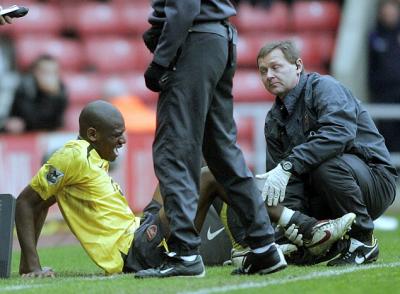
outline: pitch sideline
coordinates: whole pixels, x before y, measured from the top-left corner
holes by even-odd
[[[14,291],[18,291],[27,289],[40,288],[44,288],[48,286],[52,286],[51,279],[48,279],[49,283],[41,284],[33,284],[6,286],[2,288],[0,292],[7,291],[11,292]],[[68,277],[61,279],[63,280],[58,281],[59,283],[68,282],[73,282],[79,280],[86,280],[90,281],[91,280],[95,281],[104,280],[109,280],[114,279],[117,277],[122,277],[120,276],[115,276],[117,275],[109,276],[97,276],[93,275],[95,276],[75,277]],[[27,279],[27,281],[31,281],[35,279]]]
[[[376,264],[360,266],[356,266],[348,267],[340,269],[329,270],[321,272],[315,272],[307,274],[302,276],[290,277],[286,277],[278,279],[273,279],[263,282],[249,282],[226,286],[205,288],[199,290],[186,292],[180,292],[177,294],[201,294],[220,293],[244,289],[256,288],[260,288],[272,285],[279,285],[286,284],[299,281],[303,281],[326,277],[331,276],[337,276],[349,273],[366,270],[381,268],[400,267],[400,262],[394,262],[392,263],[380,264]]]
[[[278,285],[287,284],[292,282],[303,281],[332,276],[336,276],[359,271],[381,268],[400,267],[400,262],[392,262],[394,263],[389,263],[366,265],[362,266],[348,267],[340,269],[323,271],[324,272],[314,272],[302,276],[292,277],[288,277],[277,279],[273,279],[263,282],[249,282],[226,286],[205,288],[194,291],[180,292],[177,294],[201,294],[220,293],[237,290],[255,288],[260,288],[272,285]],[[43,288],[55,285],[50,282],[49,283],[37,284],[4,286],[1,290],[1,292],[10,292],[24,290],[24,289]],[[94,280],[92,281],[114,279],[121,276],[112,276],[108,277],[102,276],[92,276],[90,277],[69,277],[57,282],[57,283],[72,282],[79,280]]]

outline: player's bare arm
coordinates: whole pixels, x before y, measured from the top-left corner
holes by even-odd
[[[210,207],[216,197],[220,197],[222,201],[227,202],[229,201],[223,188],[216,180],[212,174],[207,166],[206,166],[201,169],[200,183],[199,200],[195,218],[194,222],[196,229],[200,232],[204,223],[206,217]],[[164,204],[159,185],[157,185],[156,189],[153,194],[152,200],[161,205],[159,212],[160,220],[165,224],[164,227],[168,228],[169,226],[168,220],[165,214],[163,204]]]
[[[54,277],[53,269],[47,268],[42,269],[37,251],[37,244],[49,207],[55,203],[55,197],[52,197],[45,201],[28,185],[21,193],[17,199],[16,208],[16,225],[17,233],[21,248],[20,273],[22,277]]]
[[[219,197],[223,201],[229,205],[231,204],[227,196],[225,191],[222,186],[218,183],[213,175],[207,167],[203,167],[201,171],[200,186],[200,196],[195,220],[195,224],[196,228],[200,231],[203,224],[209,208],[216,197]],[[268,214],[272,221],[277,222],[281,215],[283,210],[283,206],[279,205],[275,206],[267,206]]]

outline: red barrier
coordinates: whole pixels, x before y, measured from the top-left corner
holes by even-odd
[[[41,160],[42,153],[40,150],[39,142],[36,134],[29,134],[31,135],[17,136],[2,136],[0,140],[0,190],[1,194],[11,194],[15,196],[19,194],[22,190],[29,182],[32,176],[37,170]]]
[[[77,138],[75,133],[61,132],[56,132],[52,133],[32,133],[19,136],[5,135],[0,135],[0,191],[3,195],[8,193],[16,197],[29,182],[41,166],[41,161],[45,155],[55,150],[71,139]],[[127,134],[127,143],[123,149],[121,157],[114,165],[110,173],[120,184],[132,209],[137,212],[142,210],[151,199],[157,183],[156,178],[154,174],[152,161],[151,146],[153,139],[153,134]],[[51,212],[57,214],[58,209]]]
[[[32,133],[19,136],[5,135],[0,135],[0,193],[5,194],[9,193],[16,197],[29,182],[41,166],[41,162],[44,156],[56,150],[69,140],[76,138],[77,134],[69,132],[55,132],[51,133]],[[150,201],[157,184],[157,180],[155,176],[152,157],[152,144],[154,136],[153,133],[130,133],[126,135],[127,139],[127,143],[123,149],[119,158],[110,166],[110,173],[115,180],[120,184],[133,211],[137,212],[141,211]],[[239,137],[243,145],[246,157],[251,156],[253,147],[246,139]],[[57,208],[53,208],[50,212],[55,217],[60,216]]]
[[[131,133],[127,135],[128,142],[124,161],[125,180],[124,184],[127,198],[131,206],[134,211],[141,211],[150,201],[157,184],[157,180],[154,171],[152,156],[152,143],[154,138],[154,134],[136,133]]]

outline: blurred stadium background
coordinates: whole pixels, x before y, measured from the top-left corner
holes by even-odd
[[[112,79],[118,83],[124,84],[131,94],[139,97],[150,108],[155,109],[157,96],[145,88],[143,73],[151,58],[141,39],[141,34],[148,28],[147,17],[150,12],[150,0],[81,1],[77,0],[3,0],[0,4],[4,7],[14,4],[30,8],[29,14],[22,19],[15,19],[13,25],[0,27],[0,123],[7,117],[20,75],[39,54],[48,53],[56,57],[61,65],[62,73],[70,98],[63,129],[56,132],[27,133],[23,135],[0,135],[0,181],[1,193],[18,194],[37,170],[44,155],[77,135],[79,111],[87,102],[102,98],[104,82]],[[299,47],[307,70],[331,74],[353,90],[356,95],[366,103],[373,116],[380,119],[400,118],[400,109],[398,105],[368,105],[367,68],[367,42],[368,32],[375,23],[378,0],[324,0],[318,1],[296,0],[290,5],[286,2],[277,0],[267,9],[241,2],[238,8],[238,15],[231,21],[237,26],[239,33],[238,56],[238,69],[234,80],[235,114],[238,127],[238,139],[248,163],[255,173],[264,171],[265,149],[263,130],[265,116],[274,98],[265,91],[258,76],[255,60],[259,49],[266,42],[276,39],[293,38]],[[156,185],[151,156],[151,144],[154,135],[150,132],[127,133],[128,145],[112,173],[123,186],[130,204],[135,211],[141,210],[149,200]],[[396,165],[400,167],[400,155],[392,152]]]

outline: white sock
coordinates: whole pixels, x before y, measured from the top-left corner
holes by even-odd
[[[265,252],[269,250],[271,246],[275,244],[276,243],[272,243],[270,244],[269,244],[265,246],[253,249],[251,249],[253,253],[258,254],[264,253]]]
[[[190,261],[194,261],[196,259],[197,255],[191,255],[187,256],[179,256],[182,260],[192,262]]]
[[[289,223],[290,219],[291,219],[295,212],[295,211],[292,210],[288,208],[284,207],[281,215],[278,221],[278,224],[283,227],[286,227]]]

